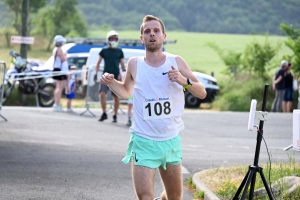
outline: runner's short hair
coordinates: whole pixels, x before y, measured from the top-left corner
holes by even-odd
[[[157,17],[156,17],[152,15],[146,15],[143,19],[143,21],[140,27],[141,36],[143,34],[144,24],[146,22],[154,20],[159,22],[161,25],[162,31],[164,35],[165,33],[165,26],[162,20]]]

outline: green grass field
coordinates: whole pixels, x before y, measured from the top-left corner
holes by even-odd
[[[182,56],[188,63],[192,70],[199,71],[210,74],[211,72],[215,73],[216,78],[222,77],[221,72],[225,67],[225,66],[215,51],[205,45],[209,42],[213,42],[223,49],[229,49],[239,51],[239,52],[244,50],[245,46],[255,40],[262,43],[266,40],[266,36],[260,35],[244,35],[222,34],[195,33],[191,32],[167,32],[167,39],[172,40],[177,40],[176,44],[167,44],[165,47],[168,52]],[[46,60],[51,56],[51,52],[45,51],[48,41],[45,39],[39,37],[35,37],[35,44],[32,45],[31,49],[28,53],[28,57],[31,58]],[[0,30],[0,60],[5,60],[9,65],[10,59],[8,54],[10,49],[19,52],[19,44],[12,44],[12,48],[7,48],[5,45],[4,33]],[[282,55],[290,55],[292,52],[283,44],[287,37],[277,36],[268,36],[267,38],[270,43],[275,46],[278,42],[282,44],[281,49],[276,58],[279,61]],[[138,39],[140,35],[139,31],[119,31],[120,38]],[[88,32],[90,38],[105,38],[107,31],[96,30],[92,30]]]

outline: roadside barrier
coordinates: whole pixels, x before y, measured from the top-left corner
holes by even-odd
[[[80,114],[81,116],[88,112],[93,116],[96,117],[96,116],[90,109],[90,105],[100,105],[99,93],[99,89],[100,83],[94,81],[95,69],[94,65],[93,67],[88,68],[87,79],[86,83],[87,85],[85,102],[85,106],[86,110]],[[107,93],[106,97],[106,101],[107,105],[110,105],[109,110],[113,110],[113,104],[114,102],[112,92],[109,90]],[[100,70],[98,72],[98,78],[104,73],[102,72],[104,71]],[[120,103],[126,103],[129,101],[121,99],[120,98]],[[120,108],[118,109],[124,114],[125,112]]]
[[[33,72],[29,72],[23,73],[25,72],[19,73],[13,73],[5,75],[7,76],[12,76],[11,78],[15,81],[31,79],[40,78],[44,78],[57,76],[62,75],[66,75],[70,74],[70,72],[56,71],[54,72],[50,70],[49,71],[47,70],[48,71],[44,71],[36,72],[38,71]],[[78,73],[82,73],[82,70],[75,70],[71,72],[73,73],[71,74]]]
[[[47,83],[49,79],[49,78],[53,78],[55,76],[63,75],[67,75],[75,73],[82,73],[82,70],[73,70],[72,72],[70,71],[56,71],[54,72],[51,70],[30,71],[26,71],[19,73],[14,69],[9,69],[5,74],[5,79],[14,84],[17,82],[15,81],[25,81],[31,79],[35,79],[42,78],[46,80]],[[35,93],[37,107],[40,107],[38,93]],[[34,80],[35,84],[39,84],[39,83],[35,81]],[[50,80],[50,83],[54,81],[52,80]]]
[[[10,80],[17,81],[30,79],[43,78],[50,78],[54,76],[61,75],[66,75],[70,74],[70,72],[64,72],[60,71],[54,72],[50,70],[48,71],[39,71],[41,72],[33,71],[35,72],[10,73],[6,72],[6,67],[5,62],[0,62],[0,83],[4,88],[5,77],[8,76]],[[86,110],[79,115],[82,115],[87,112],[89,112],[92,116],[96,117],[97,116],[93,113],[92,113],[90,109],[90,105],[100,105],[99,96],[99,87],[100,83],[94,81],[95,67],[90,67],[87,74],[87,85],[85,101],[85,106]],[[109,110],[113,110],[113,104],[114,102],[112,92],[109,90],[107,93],[106,101],[109,106]],[[73,74],[84,74],[88,71],[85,69],[81,70],[75,70],[71,72]],[[0,90],[0,111],[1,111],[3,96],[3,90]],[[127,100],[120,99],[120,103],[126,103],[127,105]],[[102,76],[103,71],[99,71],[98,73],[98,77]],[[124,114],[125,112],[120,108],[118,109]],[[0,115],[0,116],[6,120],[1,114]]]
[[[0,61],[0,117],[4,119],[5,121],[9,121],[2,115],[1,114],[2,106],[4,91],[5,76],[6,70],[6,65],[4,61]]]

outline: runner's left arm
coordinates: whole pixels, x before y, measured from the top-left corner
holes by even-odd
[[[168,72],[168,76],[170,80],[170,81],[175,82],[183,86],[187,86],[188,85],[187,80],[190,79],[191,79],[193,83],[191,87],[188,88],[189,92],[190,92],[195,96],[201,99],[203,99],[205,98],[207,93],[206,92],[204,85],[198,80],[192,72],[190,68],[186,62],[182,57],[178,56],[176,56],[176,62],[178,66],[178,70],[176,69],[172,66],[170,71]]]

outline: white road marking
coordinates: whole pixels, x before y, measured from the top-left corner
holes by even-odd
[[[190,173],[183,165],[182,168],[182,174],[189,174]]]

